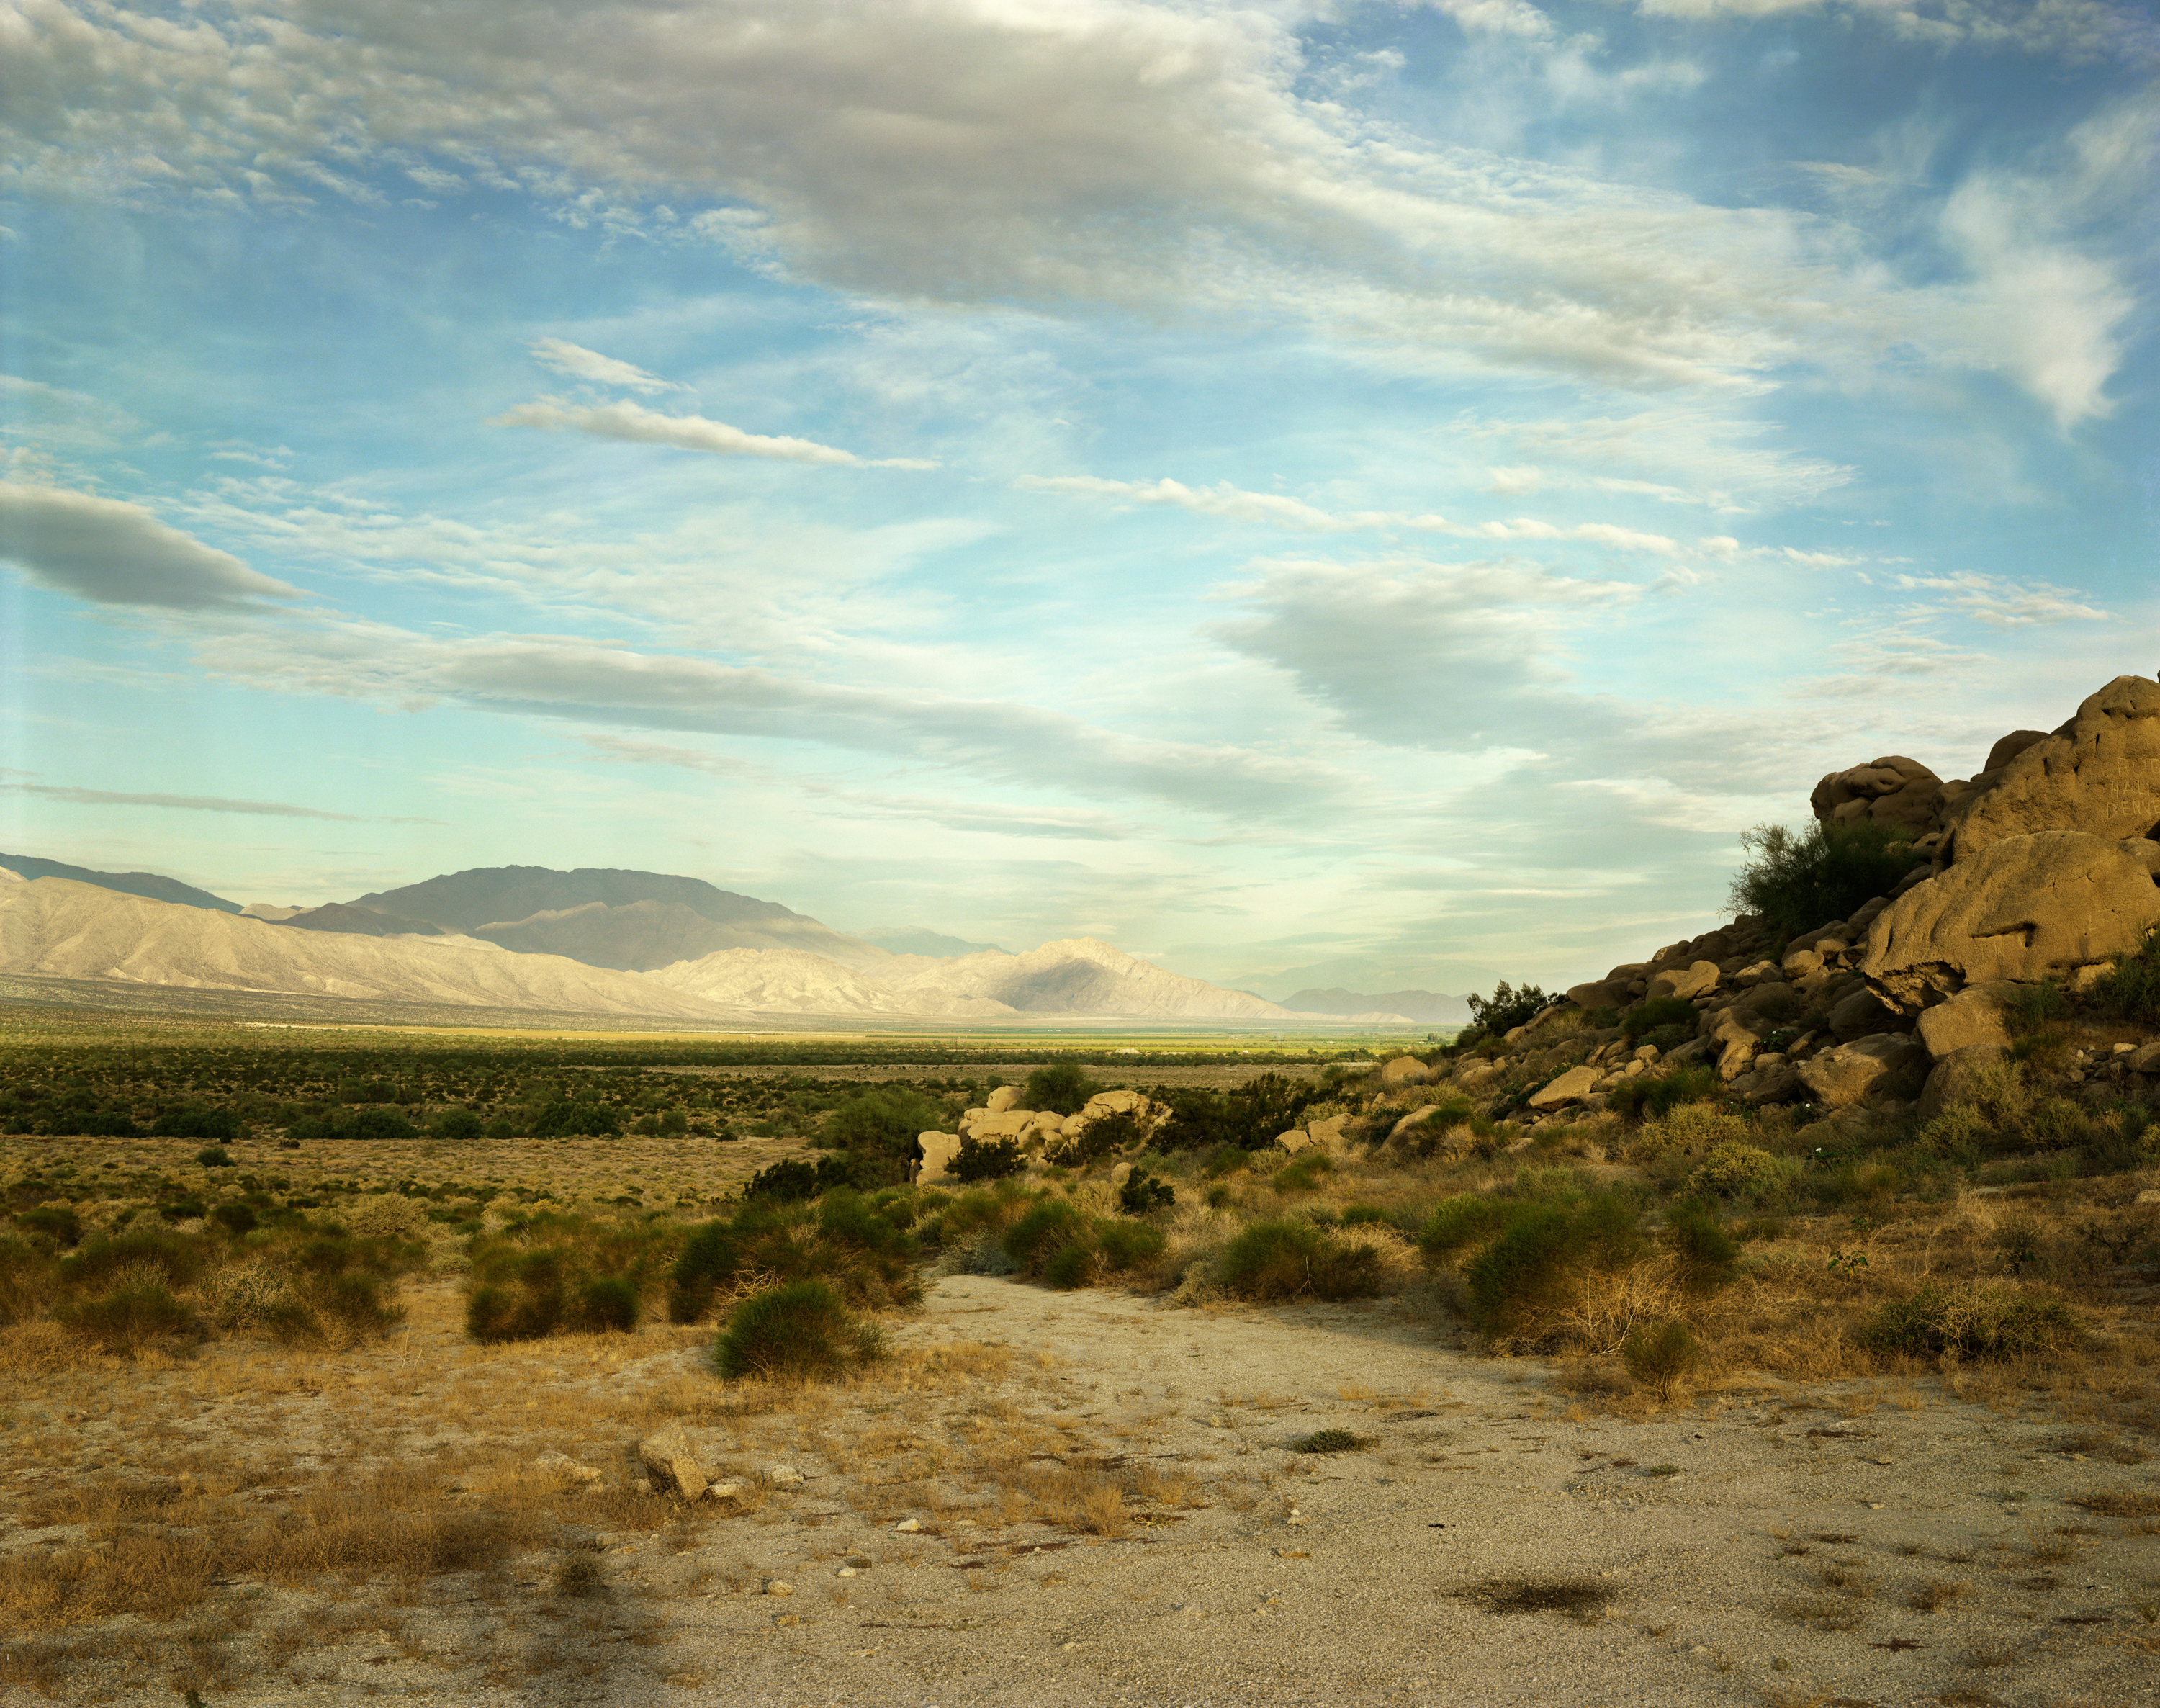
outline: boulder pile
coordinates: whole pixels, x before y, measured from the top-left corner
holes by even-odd
[[[964,1140],[979,1145],[1008,1140],[1016,1143],[1031,1171],[1038,1171],[1049,1165],[1048,1152],[1078,1140],[1091,1124],[1109,1114],[1130,1114],[1137,1119],[1139,1140],[1151,1136],[1171,1115],[1170,1108],[1138,1091],[1121,1088],[1097,1093],[1072,1116],[1024,1108],[1022,1088],[1008,1085],[991,1091],[984,1106],[968,1108],[959,1118],[955,1133],[925,1132],[917,1140],[923,1157],[916,1175],[916,1184],[935,1184],[950,1180],[949,1167]]]
[[[2160,924],[2160,681],[2126,675],[2094,693],[2053,734],[2019,729],[1997,740],[1973,777],[1945,781],[1918,761],[1894,755],[1824,776],[1810,799],[1820,823],[1886,824],[1908,834],[1914,863],[1884,895],[1778,942],[1764,920],[1748,916],[1579,985],[1527,1025],[1431,1068],[1410,1057],[1383,1068],[1384,1098],[1431,1076],[1460,1103],[1462,1095],[1533,1124],[1547,1114],[1601,1108],[1627,1079],[1712,1067],[1730,1093],[1753,1105],[1801,1102],[1830,1110],[1939,1103],[1953,1078],[2007,1047],[2005,1007],[2046,980],[2074,993],[2090,988]],[[2160,1067],[2160,1046],[2120,1046],[2105,1062],[2073,1062],[2071,1073],[2144,1074]],[[1662,1043],[1638,1041],[1613,1020],[1662,998]],[[1430,1121],[1415,1109],[1396,1124],[1397,1138]]]

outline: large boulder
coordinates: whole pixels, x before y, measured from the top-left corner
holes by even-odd
[[[1995,841],[1896,901],[1880,916],[1869,934],[1859,969],[1887,1003],[1913,1014],[1971,984],[2004,979],[2030,983],[2121,957],[2135,950],[2160,913],[2160,844],[2143,838],[2116,839],[2057,829]]]
[[[1091,1097],[1081,1110],[1062,1121],[1062,1136],[1069,1140],[1077,1136],[1095,1120],[1111,1114],[1131,1114],[1142,1124],[1144,1137],[1151,1137],[1171,1115],[1169,1106],[1155,1100],[1138,1090],[1122,1088],[1099,1093]]]
[[[672,1420],[639,1441],[637,1452],[655,1491],[666,1494],[673,1494],[688,1502],[695,1502],[705,1494],[709,1482],[686,1431],[679,1422]]]
[[[1587,1066],[1576,1066],[1560,1074],[1531,1096],[1528,1102],[1531,1108],[1543,1111],[1586,1100],[1595,1089],[1599,1076],[1597,1070]]]
[[[1674,967],[1661,970],[1649,980],[1648,998],[1675,997],[1690,999],[1716,989],[1721,974],[1716,963],[1707,960],[1696,960],[1684,968]]]
[[[1922,1010],[1915,1030],[1933,1059],[1938,1062],[1959,1051],[1976,1047],[1998,1056],[2008,1048],[2009,1040],[2002,1008],[1992,994],[1977,987],[1965,989],[1948,1000]]]
[[[1381,1071],[1381,1084],[1389,1088],[1425,1083],[1430,1077],[1429,1068],[1424,1062],[1414,1056],[1405,1056],[1392,1059],[1384,1064]]]
[[[929,1185],[948,1181],[949,1165],[957,1155],[963,1140],[958,1134],[930,1130],[919,1134],[917,1143],[922,1153],[922,1158],[916,1178],[916,1185]]]
[[[1943,781],[1929,768],[1904,755],[1887,755],[1866,765],[1825,776],[1813,792],[1810,801],[1816,819],[1825,823],[1872,823],[1922,834],[1939,828],[1944,795]]]
[[[1579,984],[1569,989],[1565,994],[1568,1001],[1584,1010],[1593,1011],[1606,1008],[1625,1007],[1631,999],[1632,980],[1615,978]]]
[[[1985,1044],[1972,1044],[1939,1056],[1929,1073],[1913,1114],[1923,1123],[1933,1120],[1951,1104],[1971,1100],[1979,1071],[2002,1059],[2001,1051]]]
[[[1884,1032],[1816,1054],[1799,1067],[1799,1077],[1816,1101],[1831,1109],[1864,1103],[1872,1103],[1916,1093],[1922,1087],[1929,1066],[1926,1049],[1908,1036]]]
[[[1006,1085],[994,1088],[989,1094],[986,1102],[987,1110],[992,1114],[1005,1114],[1015,1108],[1024,1093],[1021,1087]]]
[[[1960,800],[1948,818],[1939,864],[1961,864],[2005,840],[2042,832],[2073,829],[2108,841],[2149,837],[2160,828],[2160,681],[2124,675],[2085,700],[2064,730],[2024,745],[2002,765],[1993,786],[1975,791]]]

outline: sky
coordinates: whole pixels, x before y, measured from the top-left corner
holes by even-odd
[[[190,3],[0,1],[0,849],[171,875],[241,901],[314,904],[479,864],[615,865],[693,875],[854,931],[915,927],[1013,948],[1086,933],[1182,972],[1257,989],[1564,987],[1716,923],[1749,826],[1804,823],[1820,776],[1892,752],[1964,777],[2008,729],[2054,727],[2111,677],[2160,666],[2160,403],[2155,331],[2160,13],[2110,0],[1444,0],[1389,4],[1015,0]]]

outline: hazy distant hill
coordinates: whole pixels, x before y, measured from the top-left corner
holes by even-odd
[[[381,937],[406,935],[432,936],[443,934],[443,927],[427,921],[403,917],[348,904],[333,903],[315,908],[299,910],[274,921],[300,929],[336,933]],[[258,911],[250,916],[267,918],[267,915]]]
[[[118,984],[434,1004],[719,1020],[737,1018],[701,999],[636,974],[605,971],[559,957],[509,954],[496,948],[420,938],[294,930],[283,924],[147,899],[67,880],[43,879],[31,883],[0,880],[0,968],[10,973]]]
[[[893,954],[948,958],[986,952],[1007,953],[997,945],[970,941],[922,928],[882,927],[860,934],[862,940]]]
[[[241,906],[171,878],[143,872],[107,873],[32,856],[0,854],[0,867],[15,871],[27,880],[52,876],[122,893],[189,906],[238,914]]]
[[[1021,1012],[1273,1022],[1293,1019],[1285,1008],[1240,991],[1228,989],[1153,966],[1098,940],[1086,937],[1054,941],[1019,955],[992,951],[948,960],[904,956],[875,973],[882,984],[927,999],[934,992],[948,1001],[961,998],[987,999]]]
[[[648,970],[731,948],[803,950],[854,968],[887,959],[886,952],[780,905],[724,890],[698,879],[621,869],[553,870],[531,865],[469,870],[358,898],[353,907],[432,922],[451,932],[490,941],[520,953],[561,954],[594,965],[626,970]]]
[[[1395,1014],[1425,1025],[1456,1025],[1468,1022],[1471,1012],[1464,998],[1424,990],[1403,990],[1379,994],[1366,994],[1332,988],[1301,989],[1284,999],[1283,1007],[1302,1013],[1351,1015],[1381,1012]]]

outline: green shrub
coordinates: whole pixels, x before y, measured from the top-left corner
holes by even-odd
[[[70,1292],[87,1291],[127,1272],[157,1271],[169,1288],[182,1289],[194,1285],[210,1266],[211,1253],[200,1236],[148,1229],[128,1230],[114,1234],[93,1236],[60,1263],[60,1277],[62,1285]]]
[[[1417,1236],[1417,1244],[1428,1263],[1438,1264],[1447,1261],[1466,1249],[1491,1238],[1507,1223],[1512,1207],[1503,1201],[1479,1195],[1463,1195],[1444,1200],[1434,1207]]]
[[[1386,1223],[1389,1220],[1388,1212],[1381,1207],[1367,1204],[1353,1204],[1344,1207],[1341,1213],[1342,1225],[1350,1226]]]
[[[1204,1176],[1211,1180],[1224,1178],[1250,1165],[1251,1153],[1241,1147],[1226,1144],[1218,1148],[1208,1159],[1203,1169]]]
[[[1112,1219],[1097,1224],[1094,1241],[1106,1267],[1114,1271],[1129,1271],[1155,1261],[1166,1249],[1166,1239],[1162,1229],[1142,1221]]]
[[[1309,1296],[1338,1300],[1374,1295],[1382,1290],[1384,1279],[1379,1254],[1369,1245],[1347,1246],[1333,1235],[1306,1222],[1280,1220],[1254,1223],[1235,1237],[1226,1248],[1221,1262],[1223,1283],[1229,1290],[1263,1301]]]
[[[1145,1140],[1150,1131],[1150,1124],[1135,1111],[1113,1110],[1092,1118],[1075,1135],[1047,1146],[1046,1157],[1053,1165],[1082,1170]]]
[[[1176,1202],[1176,1190],[1169,1181],[1154,1177],[1145,1167],[1135,1165],[1118,1191],[1118,1206],[1127,1216],[1141,1217],[1158,1209],[1171,1207]]]
[[[1679,1282],[1690,1291],[1706,1292],[1730,1282],[1737,1275],[1741,1244],[1726,1228],[1715,1204],[1700,1198],[1690,1198],[1674,1204],[1669,1211],[1664,1239],[1674,1256]]]
[[[1688,1066],[1662,1074],[1649,1072],[1620,1082],[1607,1096],[1607,1108],[1628,1117],[1646,1120],[1666,1115],[1685,1105],[1702,1102],[1723,1095],[1723,1083],[1716,1069],[1707,1066]]]
[[[756,1293],[739,1306],[714,1345],[714,1363],[721,1377],[730,1381],[750,1378],[796,1384],[837,1378],[880,1355],[883,1342],[874,1326],[859,1322],[840,1295],[823,1280],[804,1280]]]
[[[1700,1356],[1700,1345],[1685,1324],[1675,1320],[1652,1326],[1638,1326],[1629,1330],[1622,1344],[1622,1358],[1631,1376],[1651,1388],[1667,1402],[1675,1398],[1688,1373],[1698,1364]]]
[[[221,1146],[209,1146],[196,1154],[195,1160],[198,1165],[207,1168],[235,1166],[234,1161],[229,1152]]]
[[[1100,1256],[1095,1246],[1083,1241],[1067,1245],[1057,1251],[1043,1267],[1042,1276],[1046,1284],[1059,1290],[1073,1290],[1091,1285],[1095,1279]]]
[[[1481,997],[1472,993],[1467,999],[1472,1015],[1472,1024],[1454,1041],[1458,1047],[1481,1038],[1499,1038],[1518,1025],[1525,1025],[1556,999],[1536,985],[1525,984],[1518,990],[1503,980],[1496,985],[1491,997]]]
[[[1330,1455],[1360,1450],[1370,1443],[1347,1430],[1331,1428],[1314,1432],[1293,1442],[1292,1451],[1308,1455]]]
[[[1303,1111],[1333,1095],[1328,1087],[1270,1072],[1223,1093],[1200,1088],[1156,1088],[1151,1096],[1171,1108],[1171,1114],[1150,1141],[1162,1151],[1196,1150],[1229,1145],[1247,1152],[1274,1147],[1277,1136],[1300,1125]]]
[[[1091,1079],[1080,1064],[1067,1060],[1039,1067],[1029,1074],[1024,1086],[1020,1105],[1032,1110],[1051,1112],[1067,1116],[1077,1113],[1102,1087]]]
[[[1316,1190],[1320,1180],[1333,1170],[1332,1158],[1326,1151],[1315,1150],[1275,1172],[1271,1180],[1272,1187],[1279,1193],[1288,1194],[1307,1192]]]
[[[1639,1043],[1645,1034],[1667,1026],[1685,1025],[1690,1036],[1698,1031],[1701,1017],[1692,1002],[1684,998],[1664,996],[1644,1001],[1628,1011],[1622,1022],[1623,1032],[1630,1043]]]
[[[620,1133],[622,1123],[621,1113],[613,1107],[584,1101],[565,1100],[548,1103],[535,1114],[530,1124],[530,1135],[537,1138],[615,1136]]]
[[[903,1181],[917,1150],[919,1134],[939,1128],[943,1112],[918,1093],[906,1087],[880,1087],[856,1093],[832,1111],[819,1130],[818,1142],[849,1154],[848,1180],[858,1186],[872,1187]]]
[[[2070,1002],[2059,979],[2049,978],[2038,984],[2018,985],[1998,999],[2007,1031],[2013,1039],[2033,1035],[2051,1024],[2069,1017]]]
[[[640,1313],[639,1290],[627,1278],[605,1275],[587,1279],[579,1288],[574,1326],[588,1332],[632,1332],[637,1325]]]
[[[1500,1235],[1466,1267],[1467,1295],[1474,1322],[1489,1339],[1524,1333],[1573,1302],[1585,1278],[1593,1271],[1617,1268],[1638,1251],[1638,1212],[1633,1204],[1612,1195],[1598,1195],[1571,1205],[1547,1204],[1533,1206],[1513,1218]]]
[[[419,1130],[401,1110],[386,1104],[372,1104],[358,1109],[345,1122],[340,1136],[345,1139],[380,1142],[404,1142],[419,1138]]]
[[[258,1224],[259,1219],[253,1207],[242,1202],[231,1201],[218,1204],[212,1209],[210,1217],[228,1233],[236,1238],[253,1231]]]
[[[503,1342],[543,1338],[563,1326],[569,1302],[566,1297],[569,1254],[556,1247],[488,1253],[475,1264],[475,1285],[467,1300],[466,1329],[470,1338],[484,1342]]]
[[[1685,1189],[1689,1194],[1760,1199],[1794,1184],[1801,1170],[1798,1159],[1776,1155],[1758,1146],[1729,1140],[1714,1145],[1702,1163],[1687,1176]]]
[[[955,1155],[947,1165],[947,1173],[953,1178],[969,1184],[1008,1177],[1020,1173],[1026,1165],[1018,1140],[1009,1137],[979,1141],[972,1135],[963,1136]]]
[[[148,1279],[123,1281],[101,1295],[86,1299],[64,1300],[54,1308],[54,1317],[65,1329],[108,1352],[132,1354],[158,1340],[193,1338],[200,1330],[195,1315],[164,1282]]]
[[[500,1142],[510,1140],[516,1136],[516,1126],[507,1117],[498,1117],[486,1124],[481,1136],[489,1141]]]
[[[214,1108],[196,1105],[184,1105],[160,1113],[150,1130],[154,1136],[234,1142],[244,1136],[244,1124],[237,1113],[230,1109]]]
[[[427,1133],[431,1139],[444,1142],[469,1143],[480,1140],[486,1130],[479,1115],[468,1108],[453,1106],[439,1112],[429,1123]]]
[[[1813,824],[1797,836],[1784,826],[1763,824],[1741,833],[1742,846],[1752,857],[1733,878],[1728,902],[1737,912],[1759,914],[1776,937],[1787,939],[1810,929],[1847,918],[1866,901],[1890,892],[1915,863],[1909,831],[1863,822],[1851,824]]]
[[[1087,1218],[1075,1205],[1064,1199],[1046,1198],[1038,1202],[1006,1230],[1002,1242],[1005,1250],[1021,1274],[1038,1275],[1056,1252],[1085,1238]]]
[[[2147,1024],[2160,1022],[2160,925],[2149,930],[2137,952],[2118,961],[2115,968],[2098,982],[2089,996],[2103,1012],[2118,1019]]]
[[[1957,1359],[1998,1359],[2046,1351],[2082,1333],[2076,1316],[2061,1301],[1996,1285],[1970,1284],[1947,1288],[1928,1285],[1909,1298],[1884,1304],[1861,1331],[1862,1342],[1878,1351],[1917,1357],[1946,1357]]]
[[[680,1324],[697,1321],[707,1313],[717,1292],[732,1284],[740,1272],[743,1239],[733,1222],[714,1219],[698,1225],[686,1238],[670,1274],[668,1297],[669,1321]]]
[[[71,1205],[50,1205],[34,1207],[18,1213],[15,1219],[23,1229],[46,1235],[60,1246],[72,1247],[79,1243],[83,1231],[80,1214]]]
[[[813,1161],[800,1157],[785,1158],[754,1174],[742,1188],[745,1198],[767,1197],[789,1202],[815,1198],[827,1190],[847,1185],[851,1176],[849,1160],[845,1155],[828,1155]]]

